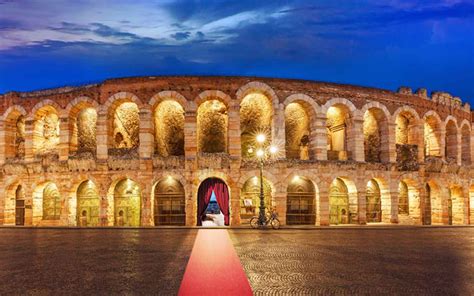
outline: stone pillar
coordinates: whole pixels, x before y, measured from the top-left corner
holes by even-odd
[[[278,108],[275,112],[275,118],[273,121],[274,127],[273,125],[272,138],[272,142],[280,144],[278,148],[279,150],[279,155],[281,155],[285,158],[286,157],[285,140],[286,136],[285,135],[285,115],[284,108],[285,110],[284,104],[278,104]]]
[[[317,214],[317,219],[316,224],[322,226],[329,226],[330,224],[330,214],[329,193],[329,188],[323,185],[319,188],[319,211]]]
[[[139,157],[142,159],[151,159],[153,153],[154,147],[153,124],[152,122],[151,109],[142,107],[139,112]]]
[[[240,189],[237,183],[229,188],[230,192],[231,199],[230,202],[230,225],[232,226],[241,225],[240,212]]]
[[[228,150],[229,154],[232,158],[241,159],[241,142],[240,135],[241,137],[240,124],[240,105],[234,102],[229,108],[228,119],[228,140],[229,138],[228,146]]]
[[[317,116],[314,124],[312,124],[311,140],[312,150],[314,151],[314,155],[317,160],[327,160],[327,133],[326,122],[327,118],[325,113]]]
[[[354,117],[352,124],[351,135],[350,139],[348,139],[350,146],[350,150],[352,153],[352,159],[356,161],[363,162],[365,161],[364,141],[363,126],[363,119],[360,117]]]
[[[424,129],[424,125],[423,120],[420,120],[420,122],[417,127],[418,141],[418,162],[422,163],[423,161],[424,163],[425,156],[425,152]]]
[[[60,131],[59,142],[58,146],[59,154],[59,160],[62,161],[67,161],[67,160],[69,156],[69,145],[70,141],[69,137],[70,135],[68,118],[67,116],[63,116],[59,118],[60,122],[60,128],[59,126]]]
[[[458,165],[462,165],[462,135],[460,129],[457,134],[456,141],[457,141],[456,150],[456,162]]]
[[[97,184],[97,189],[99,193],[100,202],[99,205],[99,225],[102,226],[113,226],[114,224],[114,219],[113,200],[113,196],[110,197],[110,203],[109,201],[108,190],[107,186],[104,181],[104,183],[101,183]]]
[[[32,119],[27,119],[25,122],[25,161],[28,162],[32,162],[34,159],[33,142],[34,124],[34,120]]]
[[[96,131],[97,153],[97,159],[100,160],[107,160],[108,156],[108,135],[107,112],[103,108],[99,108],[97,114],[97,126]]]
[[[7,143],[6,142],[6,133],[9,132],[5,129],[7,129],[7,124],[6,120],[0,120],[0,165],[2,165],[5,163],[6,157],[6,146],[9,144]]]
[[[440,155],[442,159],[446,160],[446,131],[447,130],[443,129],[439,132],[440,137],[439,146],[440,151]]]
[[[153,207],[151,195],[151,187],[147,184],[141,191],[141,226],[154,226],[154,221],[152,213],[152,207]]]
[[[470,153],[471,165],[474,164],[474,124],[472,127],[471,125],[470,140]],[[474,219],[474,217],[471,217],[471,220]]]
[[[185,116],[184,131],[185,151],[185,155],[186,159],[193,159],[196,157],[197,153],[197,114],[195,106],[192,109],[190,105],[190,109],[186,111]]]
[[[366,225],[367,223],[367,213],[366,198],[366,194],[367,186],[365,182],[366,181],[361,180],[361,182],[358,182],[357,187],[358,215],[358,223],[361,225]],[[351,194],[349,191],[349,199]]]
[[[193,180],[187,180],[188,184],[186,184],[185,197],[185,202],[186,222],[186,226],[196,226],[197,224],[197,198],[198,188],[199,184],[194,184]]]
[[[394,223],[395,224],[399,223],[398,214],[399,196],[399,183],[398,185],[399,179],[395,177],[392,177],[389,181],[389,192],[388,192],[390,199],[390,206],[389,210],[390,212],[389,219],[390,223]]]
[[[382,161],[386,160],[392,163],[396,162],[397,155],[396,150],[396,141],[395,137],[396,129],[396,124],[389,121],[388,126],[388,135],[382,135],[382,147],[386,147],[388,155],[384,157],[383,155],[382,157]]]
[[[431,225],[431,202],[430,200],[427,192],[425,186],[421,185],[419,188],[420,208],[422,224],[425,225]]]

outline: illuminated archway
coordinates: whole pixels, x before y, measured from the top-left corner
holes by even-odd
[[[60,125],[58,111],[53,107],[48,105],[43,107],[36,111],[35,116],[33,135],[33,150],[35,154],[40,154],[52,152],[57,152],[58,145],[60,140],[59,135],[60,130],[59,123]]]
[[[462,148],[461,156],[462,164],[465,165],[470,165],[471,163],[471,151],[470,130],[468,124],[464,124],[462,127],[461,132],[461,150]]]
[[[458,185],[450,186],[449,193],[449,198],[447,202],[448,218],[448,225],[462,225],[464,222],[464,210],[463,191],[462,187]]]
[[[119,226],[140,226],[141,204],[141,191],[137,183],[130,179],[123,179],[117,183],[114,189],[114,225]]]
[[[197,226],[228,226],[230,223],[230,192],[228,186],[221,178],[211,177],[202,181],[198,188],[197,201]],[[209,225],[205,224],[209,223]]]
[[[185,119],[183,107],[178,102],[171,100],[164,100],[157,105],[154,112],[155,136],[155,152],[159,155],[164,157],[171,156],[177,156],[184,155],[184,123]]]
[[[92,181],[88,180],[80,184],[77,190],[77,226],[98,226],[100,221],[99,222],[100,212],[100,200],[98,190],[95,184]]]
[[[287,188],[287,201],[286,224],[291,225],[315,225],[316,219],[316,192],[315,187],[311,181],[303,177],[295,176],[292,179]]]
[[[285,145],[286,157],[292,159],[297,159],[306,160],[310,158],[309,152],[310,136],[311,133],[310,128],[310,120],[307,112],[302,104],[298,102],[294,102],[287,105],[285,109]]]
[[[419,192],[416,187],[416,182],[410,179],[405,179],[399,182],[398,197],[399,200],[398,205],[398,210],[399,222],[402,224],[421,224],[421,204]]]
[[[428,115],[424,121],[424,146],[425,156],[432,156],[441,157],[441,141],[440,143],[441,130],[439,118],[433,115]]]
[[[329,212],[330,224],[334,225],[343,224],[356,224],[358,220],[358,213],[357,192],[352,182],[345,178],[337,178],[333,180],[330,186],[329,195]]]
[[[378,183],[372,178],[367,184],[366,199],[366,218],[368,223],[373,222],[382,222],[382,206],[381,191]]]
[[[155,185],[154,194],[154,225],[179,225],[184,226],[186,222],[185,203],[185,193],[184,188],[178,180],[172,177],[168,177],[161,180]]]
[[[134,149],[138,148],[139,144],[139,111],[138,107],[136,103],[126,101],[118,105],[113,111],[112,122],[112,128],[113,148]]]
[[[95,108],[85,106],[81,109],[79,105],[78,108],[73,108],[69,119],[69,123],[71,132],[70,147],[70,152],[90,152],[95,153],[97,144],[96,143],[96,135],[97,117],[97,113]]]
[[[241,189],[240,200],[240,212],[241,224],[245,224],[249,222],[251,218],[258,215],[260,211],[259,207],[260,205],[260,178],[255,176],[248,179],[243,185]],[[264,200],[265,206],[269,209],[273,206],[272,201],[272,185],[264,176],[263,180],[263,184]]]
[[[426,184],[425,190],[426,189],[425,212],[424,224],[443,224],[443,207],[441,193],[441,189],[435,181],[431,180]]]
[[[226,105],[217,99],[213,99],[203,102],[199,107],[197,113],[197,127],[198,149],[199,152],[210,153],[227,153],[228,145],[228,117]]]
[[[458,147],[457,138],[457,128],[455,123],[453,120],[449,120],[447,124],[446,125],[445,146],[445,152],[446,160],[456,162],[457,160],[457,151]]]
[[[42,191],[42,196],[43,200],[42,205],[43,214],[42,219],[45,220],[60,220],[62,206],[61,203],[61,197],[58,189],[55,183],[49,182],[44,187]]]
[[[259,133],[263,133],[267,135],[267,139],[271,142],[272,130],[273,108],[270,99],[264,94],[257,92],[253,92],[246,95],[242,100],[240,106],[240,118],[241,140],[242,156],[248,156],[248,150],[255,140],[255,136]]]
[[[389,137],[387,119],[384,113],[381,109],[375,108],[370,108],[365,112],[364,117],[363,125],[364,141],[365,161],[370,162],[375,162],[388,161],[388,135]]]
[[[5,145],[5,158],[23,158],[25,153],[25,117],[24,115],[25,111],[21,108],[13,108],[11,112],[6,116],[5,121],[4,130],[5,128],[5,137],[4,141]]]
[[[352,158],[348,143],[349,132],[351,125],[351,115],[350,111],[348,107],[342,104],[336,104],[327,109],[327,119],[326,123],[327,131],[327,144],[328,142],[327,151],[329,160],[346,160]]]

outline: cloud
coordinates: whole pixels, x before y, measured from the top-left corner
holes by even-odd
[[[189,38],[191,34],[190,32],[179,32],[169,35],[174,39],[178,41],[180,41],[184,40],[189,39]]]

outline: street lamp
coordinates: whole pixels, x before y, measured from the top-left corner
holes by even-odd
[[[263,177],[263,173],[264,161],[269,158],[275,156],[278,151],[277,147],[274,145],[270,145],[266,144],[266,138],[265,134],[258,134],[256,137],[256,150],[255,154],[259,162],[260,176],[260,194],[259,196],[260,200],[259,213],[258,224],[261,226],[265,225],[266,220],[265,215],[265,203],[264,198]],[[249,148],[248,153],[252,154],[254,150],[253,148]]]

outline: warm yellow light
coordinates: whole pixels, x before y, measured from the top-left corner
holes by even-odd
[[[300,180],[300,177],[297,175],[296,174],[293,178],[293,182],[296,182]]]
[[[262,149],[258,149],[256,153],[257,156],[259,157],[263,157],[264,155],[264,151]]]
[[[247,152],[250,154],[254,153],[253,152],[253,148],[248,148]]]
[[[266,138],[264,134],[258,134],[256,138],[257,142],[261,143],[265,142]]]
[[[277,153],[278,150],[277,147],[272,145],[273,146],[270,146],[269,150],[271,154],[273,154]]]

